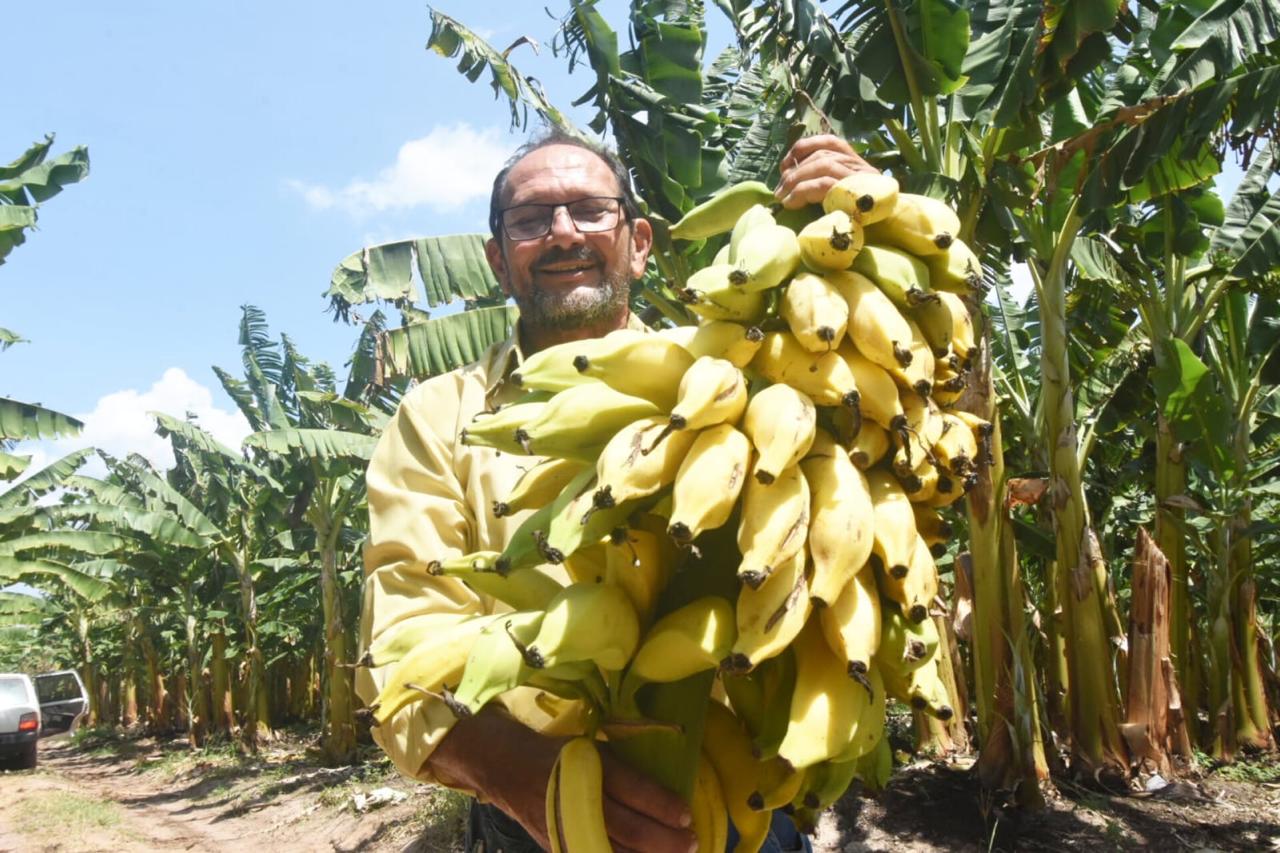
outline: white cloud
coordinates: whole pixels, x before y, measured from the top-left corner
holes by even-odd
[[[172,467],[174,460],[169,442],[155,433],[155,420],[147,413],[159,411],[183,420],[188,412],[195,415],[197,424],[229,448],[236,449],[252,429],[240,411],[223,409],[214,404],[211,390],[188,376],[181,368],[171,367],[146,391],[127,389],[108,394],[100,398],[92,412],[75,414],[86,425],[79,435],[54,441],[20,445],[16,452],[33,455],[27,475],[34,473],[44,465],[79,448],[96,447],[118,458],[138,452],[161,470]],[[80,471],[91,476],[102,476],[106,468],[95,458]]]
[[[515,142],[497,128],[477,130],[465,123],[434,128],[427,136],[406,142],[399,150],[394,164],[381,170],[374,179],[355,178],[340,189],[294,180],[286,183],[312,207],[321,210],[338,208],[354,215],[425,206],[444,212],[452,211],[471,201],[489,196],[494,176],[515,148]]]

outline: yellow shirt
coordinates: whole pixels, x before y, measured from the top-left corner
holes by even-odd
[[[360,631],[362,653],[383,632],[410,619],[444,627],[474,615],[509,609],[487,596],[478,595],[458,579],[429,575],[427,563],[482,550],[502,550],[528,513],[496,519],[491,501],[508,493],[522,472],[538,460],[461,444],[459,434],[475,415],[509,401],[523,393],[506,379],[523,358],[516,335],[490,348],[477,362],[429,380],[406,394],[376,446],[367,473],[370,532],[364,555],[365,581]],[[428,699],[409,706],[373,730],[373,737],[403,774],[426,781],[434,781],[423,765],[456,719],[442,701]],[[574,703],[556,699],[531,688],[517,688],[500,699],[510,715],[540,732],[571,728],[581,709]],[[356,692],[369,705],[383,685],[390,666],[356,669]],[[562,566],[542,566],[543,570],[563,583],[569,582]],[[631,314],[627,326],[644,330],[644,324]]]

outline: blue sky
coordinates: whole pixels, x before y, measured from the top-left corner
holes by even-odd
[[[522,135],[510,133],[507,106],[494,99],[486,78],[472,85],[445,59],[423,49],[430,29],[426,3],[411,0],[356,5],[322,0],[109,3],[73,0],[54,11],[42,4],[14,4],[3,13],[10,32],[32,34],[6,90],[0,157],[7,162],[47,132],[57,132],[56,152],[81,144],[90,148],[92,175],[41,207],[39,229],[0,268],[4,310],[0,323],[30,340],[0,354],[0,393],[92,418],[86,438],[119,453],[128,442],[150,444],[145,409],[195,410],[207,426],[231,438],[240,427],[209,366],[240,370],[236,336],[240,304],[263,307],[275,332],[285,331],[313,358],[327,360],[342,373],[356,330],[332,323],[321,295],[337,262],[365,244],[412,236],[483,230],[489,181]],[[570,80],[564,60],[549,54],[555,23],[538,4],[473,0],[437,6],[502,48],[526,34],[543,45],[540,56],[524,46],[511,56],[520,69],[541,79],[554,101],[565,107],[591,83],[581,71]],[[625,3],[602,3],[607,19],[621,26]]]

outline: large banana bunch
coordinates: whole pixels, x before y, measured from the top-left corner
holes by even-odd
[[[739,830],[738,850],[755,851],[767,835],[770,810],[790,804],[809,818],[841,796],[853,778],[882,785],[893,764],[883,736],[887,695],[942,718],[959,711],[938,671],[938,563],[955,537],[945,509],[976,482],[991,458],[993,426],[958,409],[979,344],[972,312],[982,281],[981,261],[960,236],[960,221],[944,202],[900,191],[892,176],[856,172],[831,187],[821,211],[774,212],[767,186],[736,184],[689,212],[669,233],[698,257],[714,257],[670,289],[699,322],[648,334],[628,329],[548,348],[528,356],[511,378],[526,395],[465,425],[463,443],[534,457],[510,494],[493,496],[495,516],[524,515],[505,548],[433,559],[427,572],[452,579],[488,613],[431,627],[410,619],[378,638],[362,661],[384,673],[373,719],[380,724],[413,702],[439,700],[461,717],[517,688],[580,706],[546,792],[552,850],[608,850],[598,741],[671,726],[641,710],[654,692],[714,677],[723,690],[710,690],[701,743],[671,738],[653,746],[684,773],[676,786],[689,798],[695,832],[705,849],[724,849],[728,817]]]

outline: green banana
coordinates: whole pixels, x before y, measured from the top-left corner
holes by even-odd
[[[649,400],[662,409],[669,409],[674,400],[674,386],[694,360],[678,343],[666,337],[624,327],[598,338],[565,342],[539,351],[525,360],[511,378],[521,388],[561,392],[589,383],[602,382],[621,393]]]
[[[447,683],[456,683],[463,671],[471,648],[480,631],[496,617],[490,615],[471,617],[438,626],[425,634],[421,640],[391,668],[381,689],[370,706],[375,726],[384,724],[405,707],[439,693]]]
[[[757,205],[768,205],[775,201],[774,192],[762,182],[752,180],[740,182],[722,190],[685,213],[669,230],[672,239],[691,241],[700,240],[731,231],[735,224],[747,210]]]
[[[660,414],[662,410],[650,400],[625,394],[601,382],[569,388],[556,394],[536,416],[517,429],[515,435],[522,448],[530,455],[565,457],[591,461],[596,460],[604,446],[620,429],[641,418]]]
[[[457,577],[478,593],[489,596],[517,610],[542,609],[563,588],[561,584],[535,567],[529,567],[503,572],[498,567],[502,554],[498,552],[481,552],[449,560],[428,563],[428,572],[434,576]]]
[[[605,671],[620,671],[634,655],[639,639],[639,625],[636,611],[626,593],[615,584],[574,584],[565,588],[549,604],[537,635],[522,651],[527,664],[538,670],[581,661],[591,661]]]
[[[934,657],[938,647],[939,639],[937,628],[932,619],[927,618],[918,622],[913,622],[905,617],[899,607],[892,602],[881,606],[881,640],[876,659],[892,662],[892,668],[897,671],[913,669],[923,665]]]
[[[771,227],[777,224],[770,209],[762,204],[757,204],[750,207],[739,216],[732,229],[729,244],[728,263],[735,266],[739,264],[742,247],[748,234],[761,227]]]
[[[685,288],[676,293],[677,298],[694,313],[708,320],[723,320],[744,323],[754,323],[764,316],[767,303],[766,293],[745,290],[741,285],[733,283],[734,278],[745,280],[745,274],[733,264],[708,266],[696,272],[687,280]],[[672,388],[678,387],[673,383]]]
[[[733,261],[739,272],[745,274],[745,280],[738,285],[746,292],[755,293],[767,290],[780,285],[798,269],[801,259],[800,246],[796,233],[787,227],[775,224],[761,226],[753,229],[744,237]]]
[[[914,256],[887,246],[868,244],[854,259],[851,269],[865,276],[876,284],[900,311],[906,312],[924,302],[937,300],[937,295],[931,292],[927,266]]]
[[[483,628],[472,645],[461,680],[454,691],[444,693],[445,701],[456,716],[465,717],[477,713],[489,700],[525,682],[533,671],[526,665],[521,649],[537,635],[545,613],[540,609],[502,614]]]
[[[493,505],[494,516],[507,517],[527,509],[536,509],[553,500],[575,476],[587,466],[582,460],[563,458],[549,458],[536,463],[522,474],[505,500],[494,500]]]
[[[461,442],[468,446],[490,447],[503,452],[519,455],[524,453],[524,449],[516,437],[516,431],[543,412],[547,406],[551,396],[539,393],[537,400],[507,404],[494,411],[479,414],[461,432]]]

